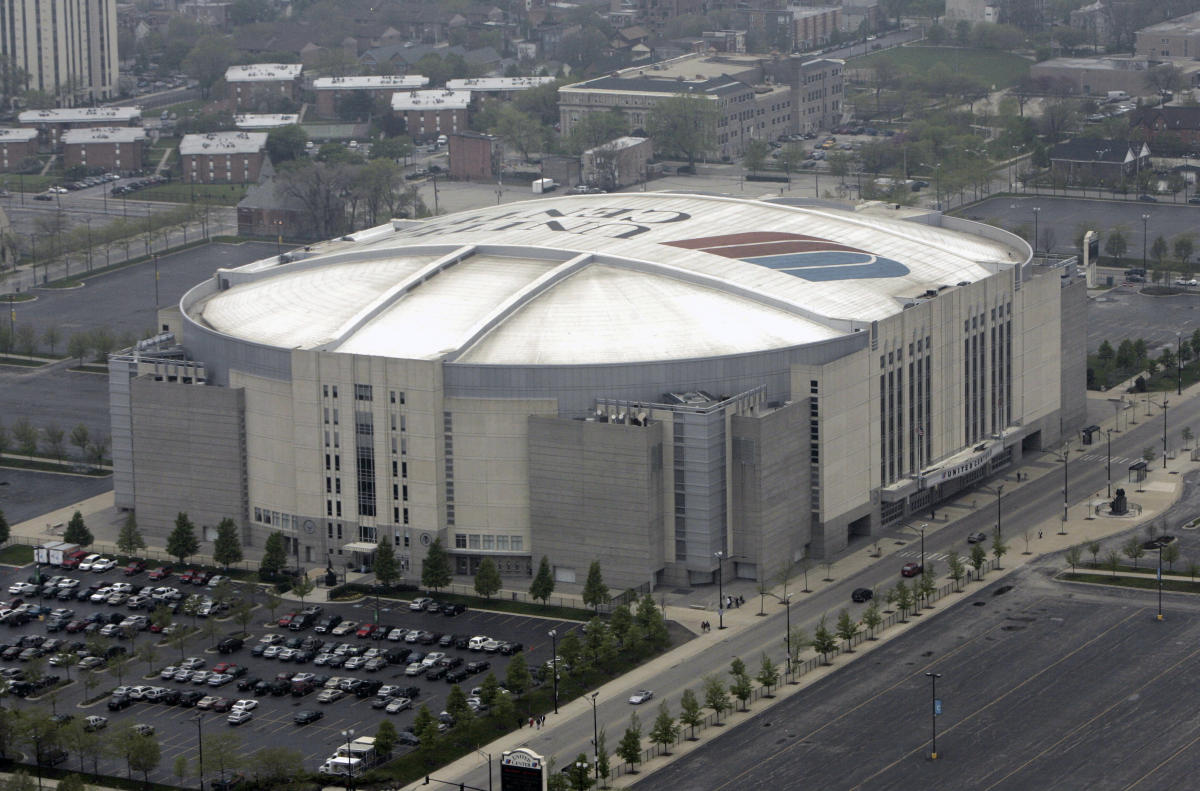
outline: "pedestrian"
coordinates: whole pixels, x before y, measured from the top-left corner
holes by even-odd
[[[546,718],[546,715],[542,715],[540,719],[540,726],[544,727]]]
[[[529,727],[532,729],[534,726],[534,718],[531,716],[528,721]]]
[[[1038,539],[1041,540],[1043,536],[1043,533],[1040,529],[1038,532]]]

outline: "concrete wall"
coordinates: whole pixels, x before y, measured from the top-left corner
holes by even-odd
[[[585,581],[590,562],[599,560],[607,587],[617,590],[651,581],[664,564],[662,518],[662,451],[664,440],[662,423],[639,426],[534,416],[529,419],[529,488],[533,557],[550,556],[560,579],[570,576],[563,573],[571,569],[578,584]]]
[[[245,400],[243,390],[157,381],[151,376],[140,376],[130,381],[130,399],[135,417],[132,428],[132,444],[134,463],[135,507],[140,528],[152,544],[166,541],[178,512],[186,512],[197,527],[197,537],[203,537],[202,526],[214,526],[228,516],[241,527],[246,524],[247,506],[245,487],[246,465],[245,436]],[[201,551],[212,551],[210,544]]]

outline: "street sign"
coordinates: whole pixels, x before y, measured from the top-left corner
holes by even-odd
[[[942,699],[934,699],[934,715],[939,716],[943,714]]]
[[[501,760],[501,791],[545,791],[547,786],[544,757],[525,747],[503,753]]]

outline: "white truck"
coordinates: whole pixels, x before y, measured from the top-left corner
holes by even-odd
[[[339,746],[335,754],[328,759],[319,769],[319,773],[343,776],[357,774],[375,764],[379,758],[375,749],[375,737],[360,737]]]
[[[1109,103],[1113,103],[1129,99],[1129,94],[1125,91],[1121,90],[1107,91],[1107,100]]]
[[[77,544],[62,542],[49,542],[35,547],[35,561],[40,564],[45,564],[57,566],[61,565],[65,557],[73,551],[79,548]]]
[[[547,178],[540,178],[534,180],[532,183],[532,192],[536,194],[540,194],[553,191],[559,186],[553,179]]]
[[[365,769],[365,763],[360,759],[341,755],[331,757],[319,767],[318,771],[322,774],[340,776],[349,776],[355,774],[361,774]]]

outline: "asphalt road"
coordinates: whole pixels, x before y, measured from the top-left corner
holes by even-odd
[[[1182,332],[1185,339],[1189,339],[1194,331],[1200,327],[1200,293],[1191,292],[1165,296],[1151,296],[1140,293],[1141,284],[1121,284],[1090,300],[1088,312],[1088,350],[1094,353],[1105,339],[1116,349],[1122,339],[1145,339],[1152,352],[1168,346],[1173,352],[1176,346],[1176,332]]]
[[[41,473],[0,467],[0,509],[11,526],[112,489],[111,476],[102,478],[83,476]]]
[[[802,692],[641,781],[634,787],[648,791],[720,791],[751,788],[894,789],[937,788],[1007,789],[1052,788],[1124,789],[1170,787],[1200,767],[1200,728],[1185,680],[1200,669],[1200,620],[1194,602],[1172,599],[1168,620],[1157,623],[1152,599],[1046,582],[1044,569],[1024,569],[1011,579],[988,586],[940,617],[934,626],[914,630]],[[932,688],[927,672],[942,674],[935,689],[943,708],[936,720],[938,760],[932,762]]]

